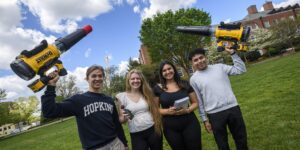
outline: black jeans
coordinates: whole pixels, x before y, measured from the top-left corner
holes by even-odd
[[[235,142],[236,148],[238,150],[248,150],[247,141],[247,136],[245,124],[239,106],[236,106],[229,109],[219,112],[211,114],[208,114],[209,122],[210,122],[212,127],[215,140],[217,144],[219,150],[229,150],[228,138],[227,127],[227,125],[232,135]]]
[[[138,132],[134,133],[130,133],[132,146],[132,150],[148,150],[150,147],[150,150],[162,150],[162,135],[163,134],[159,135],[155,132],[154,126],[150,127],[150,128],[143,131]]]

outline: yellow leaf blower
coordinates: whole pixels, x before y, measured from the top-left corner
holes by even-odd
[[[228,44],[229,43],[231,43],[233,49],[239,50],[242,51],[247,51],[248,49],[246,42],[250,34],[250,29],[251,28],[242,26],[241,23],[236,23],[226,24],[223,22],[221,22],[220,25],[214,26],[178,26],[177,25],[176,30],[180,32],[194,34],[208,36],[215,36],[217,40],[217,46],[218,44],[217,50],[220,52],[225,50],[224,46]]]
[[[46,40],[44,40],[37,46],[31,50],[23,50],[20,55],[16,57],[16,58],[10,65],[13,71],[21,78],[28,81],[35,77],[36,74],[41,77],[27,86],[35,92],[37,92],[44,88],[45,86],[51,78],[46,76],[46,72],[53,67],[56,66],[59,75],[62,76],[67,75],[67,71],[63,66],[61,61],[58,59],[62,53],[66,52],[69,49],[89,33],[92,31],[92,27],[89,24],[81,29],[78,29],[72,33],[71,33],[64,37],[56,39],[53,44],[48,44]]]

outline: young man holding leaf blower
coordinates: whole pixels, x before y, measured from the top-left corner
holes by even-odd
[[[205,55],[205,50],[200,48],[191,51],[189,55],[189,59],[194,67],[195,71],[193,75],[190,80],[190,84],[194,89],[197,95],[199,103],[199,112],[206,129],[209,133],[213,133],[216,142],[219,150],[229,150],[227,127],[227,125],[234,139],[237,150],[248,150],[247,141],[247,136],[245,124],[242,115],[241,111],[236,98],[232,90],[228,75],[237,75],[246,72],[246,68],[244,63],[231,47],[230,45],[225,47],[225,51],[230,54],[233,60],[233,66],[222,64],[208,65],[208,61]]]

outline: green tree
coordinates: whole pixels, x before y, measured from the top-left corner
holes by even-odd
[[[67,98],[68,98],[74,95],[82,92],[76,85],[76,77],[73,75],[69,75],[61,78],[60,79],[58,82],[56,86],[56,91],[57,95],[55,99],[56,102],[61,102]],[[63,121],[63,118],[44,118],[44,117],[41,111],[40,119],[42,124],[56,120],[60,120]],[[37,118],[32,117],[29,119],[34,120]]]
[[[7,94],[6,95],[6,90],[1,88],[0,89],[0,102],[1,100],[2,99],[6,98]]]
[[[33,114],[37,112],[39,103],[39,101],[36,96],[31,96],[27,98],[25,97],[19,97],[12,105],[10,109],[10,113],[13,115],[15,115],[15,123],[23,121],[22,122],[30,123],[30,119],[29,119]]]
[[[277,24],[270,27],[270,29],[272,33],[272,39],[276,44],[285,45],[285,47],[291,47],[293,48],[295,43],[299,43],[299,35],[300,23],[299,25],[300,20],[299,18],[295,20],[291,19],[286,19],[281,21]]]
[[[205,37],[200,37],[197,35],[192,35],[180,33],[175,30],[176,26],[182,25],[185,26],[206,25],[210,25],[211,21],[209,14],[201,10],[193,8],[188,9],[179,9],[178,11],[174,12],[170,10],[164,13],[157,13],[154,17],[143,20],[142,26],[140,32],[140,39],[143,44],[148,47],[150,58],[155,64],[163,59],[167,59],[174,62],[177,65],[181,67],[189,74],[189,66],[188,55],[189,51],[195,48],[200,47],[204,47],[208,43],[210,39]]]
[[[1,99],[5,99],[7,95],[6,92],[6,90],[5,89],[1,89],[0,87],[0,126],[8,123],[11,123],[11,118],[9,117],[10,111],[10,109],[9,109],[12,104],[12,102],[1,102]]]
[[[0,126],[1,126],[5,124],[10,123],[12,122],[10,116],[10,109],[9,109],[12,104],[12,102],[1,102],[0,105]]]
[[[145,65],[141,65],[139,68],[142,72],[145,77],[148,81],[151,87],[152,87],[158,83],[159,83],[159,64],[157,63],[151,63],[153,64]]]
[[[250,50],[263,49],[268,47],[272,45],[274,42],[272,38],[272,32],[268,29],[263,28],[259,28],[259,29],[252,30],[251,34],[251,38],[249,38],[250,48],[249,48]]]
[[[21,130],[20,125],[22,123],[24,123],[29,124],[32,119],[33,117],[34,119],[34,112],[35,114],[38,110],[39,101],[36,96],[31,96],[27,98],[25,97],[20,97],[14,102],[10,105],[9,116],[11,118],[11,122],[17,124],[19,129]]]
[[[118,74],[117,71],[118,67],[114,66],[112,66],[109,68],[110,84],[111,85],[104,84],[104,86],[102,90],[102,92],[108,95],[113,96],[117,93],[122,92],[120,91],[125,91],[125,79],[124,75]]]
[[[230,63],[231,61],[231,59],[229,55],[224,52],[218,52],[217,49],[217,43],[215,39],[212,39],[211,44],[206,48],[207,50],[206,54],[209,62],[209,64],[222,63]]]
[[[76,86],[76,77],[72,75],[67,75],[69,76],[65,76],[61,78],[58,82],[56,87],[56,91],[58,96],[62,96],[64,98],[68,98],[72,96],[81,92],[79,88],[77,87]]]
[[[111,84],[111,91],[110,95],[113,96],[114,96],[118,93],[124,91],[125,91],[125,76],[120,75],[116,75],[112,77]]]
[[[136,68],[141,65],[137,60],[133,60],[130,56],[129,60],[128,67],[127,71],[129,71],[135,68]]]

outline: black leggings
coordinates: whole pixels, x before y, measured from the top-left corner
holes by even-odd
[[[164,130],[164,135],[169,144],[172,149],[173,150],[200,150],[202,149],[201,140],[201,130],[199,122],[194,113],[178,116],[165,116],[163,120]]]
[[[157,134],[155,131],[154,127],[152,125],[152,127],[143,131],[138,132],[134,133],[130,133],[131,137],[132,150],[148,150],[150,147],[150,150],[162,150],[162,136]]]

